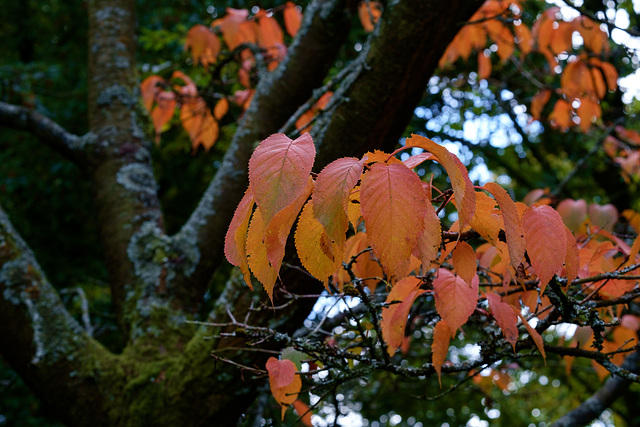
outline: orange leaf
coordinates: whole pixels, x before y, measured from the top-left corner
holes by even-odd
[[[324,228],[330,240],[341,248],[344,244],[349,223],[348,216],[348,207],[350,194],[360,178],[363,168],[363,161],[356,158],[350,157],[335,160],[325,167],[318,175],[312,199],[314,215]],[[338,258],[343,257],[339,253]]]
[[[252,193],[248,188],[244,196],[238,205],[228,229],[225,238],[225,255],[228,261],[232,264],[239,267],[243,273],[246,284],[252,289],[252,287],[246,253],[246,246],[249,223],[253,207],[255,203]]]
[[[226,10],[227,14],[223,18],[215,20],[211,25],[212,28],[219,27],[222,32],[225,42],[230,50],[232,50],[247,40],[242,40],[239,33],[240,24],[245,22],[249,15],[249,11],[244,9],[240,10],[240,9],[227,8]],[[251,21],[252,26],[256,24]]]
[[[352,267],[353,272],[359,279],[369,279],[364,281],[371,291],[375,291],[375,286],[383,276],[383,272],[381,266],[372,256],[372,251],[363,252],[369,245],[366,233],[362,232],[358,232],[346,240],[345,247],[344,262],[349,263],[354,256],[358,255],[355,262]],[[344,269],[341,269],[337,275],[342,283],[347,282],[350,280]]]
[[[482,192],[476,193],[476,208],[474,213],[474,217],[471,223],[472,228],[478,232],[489,243],[495,246],[498,241],[499,233],[502,227],[503,222],[501,217],[501,213],[495,208],[496,202],[493,198]]]
[[[434,280],[433,285],[435,293],[435,300],[436,310],[443,320],[445,320],[452,330],[452,334],[466,322],[475,309],[477,304],[479,280],[476,274],[470,287],[461,277],[454,275],[446,269],[441,268],[438,273],[438,277]]]
[[[436,325],[433,332],[433,341],[431,349],[432,351],[432,362],[438,375],[440,387],[442,387],[441,380],[441,368],[446,358],[451,337],[455,331],[452,331],[445,320],[440,320]]]
[[[542,356],[545,361],[546,366],[546,354],[544,348],[544,341],[542,337],[526,320],[520,313],[517,313],[518,317],[521,319],[523,324],[527,330],[534,343],[540,352]]]
[[[418,289],[423,280],[413,276],[409,276],[397,282],[390,291],[385,302],[390,303],[394,301],[400,301],[400,303],[393,304],[382,308],[382,320],[381,325],[382,333],[389,355],[393,355],[401,345],[404,337],[404,333],[410,310],[413,303],[418,296],[426,291]]]
[[[576,240],[573,235],[569,229],[565,227],[566,241],[565,271],[566,276],[569,284],[577,277],[580,267],[580,255],[578,247]]]
[[[302,19],[302,14],[294,3],[289,1],[285,4],[285,8],[283,13],[284,17],[285,27],[289,35],[293,37],[296,35],[300,27]]]
[[[246,246],[248,265],[253,274],[265,289],[270,299],[272,299],[273,289],[277,278],[280,265],[272,266],[267,259],[267,252],[264,235],[265,235],[265,226],[261,210],[257,209],[254,212],[249,225],[247,236]]]
[[[358,12],[361,24],[366,32],[372,32],[382,13],[381,4],[377,1],[374,0],[370,1],[361,1],[358,7]]]
[[[490,192],[497,200],[501,210],[509,253],[512,266],[517,269],[521,262],[525,252],[525,239],[521,221],[515,204],[507,192],[500,185],[493,183],[486,183],[483,188]]]
[[[577,114],[580,119],[580,126],[583,132],[587,132],[595,120],[599,119],[601,115],[601,111],[600,104],[590,98],[586,97],[582,97],[580,100],[580,105],[577,110]]]
[[[559,99],[554,106],[553,110],[549,116],[549,120],[551,121],[554,126],[566,131],[573,123],[571,119],[571,105],[567,102],[562,99]]]
[[[526,243],[526,249],[533,268],[538,276],[540,283],[540,293],[543,294],[546,286],[556,272],[561,268],[566,255],[566,236],[565,227],[559,214],[552,208],[548,206],[541,206],[531,205],[525,212],[522,219]]]
[[[546,89],[537,93],[533,98],[531,102],[531,114],[534,119],[539,120],[541,116],[542,111],[544,107],[549,100],[551,95],[551,90]]]
[[[515,346],[519,336],[517,325],[518,318],[514,308],[510,305],[501,301],[500,295],[493,293],[487,293],[486,296],[492,314],[502,331],[505,338],[512,346],[515,353]]]
[[[190,50],[195,64],[201,63],[205,67],[216,62],[217,57],[221,49],[220,41],[212,31],[204,25],[199,24],[192,27],[187,33],[185,44],[185,50]]]
[[[420,258],[425,270],[430,268],[430,263],[437,258],[438,252],[442,241],[441,226],[440,220],[437,215],[435,209],[427,198],[427,208],[424,217],[424,230],[418,240],[416,257]]]
[[[363,175],[360,193],[361,208],[370,242],[381,263],[391,277],[410,258],[412,251],[424,229],[424,217],[427,206],[427,198],[420,179],[416,174],[401,163],[394,163],[389,165],[384,163],[375,163]]]
[[[309,134],[304,134],[293,141],[284,134],[274,134],[263,140],[253,153],[249,162],[249,178],[254,196],[268,226],[275,215],[295,201],[305,190],[315,157],[315,148]]]
[[[475,252],[472,247],[467,243],[463,241],[458,241],[456,246],[452,253],[452,262],[455,270],[459,277],[461,277],[471,288],[472,284],[472,281],[476,274],[476,269],[477,269]]]
[[[229,107],[229,103],[227,99],[228,98],[221,98],[216,104],[214,108],[214,116],[216,120],[219,120],[227,114]]]
[[[174,114],[176,103],[175,94],[172,92],[166,92],[162,91],[157,94],[156,99],[156,105],[151,114],[152,119],[157,138],[159,138],[159,134],[163,131],[164,126],[170,121]],[[159,142],[159,139],[156,140]]]
[[[207,152],[214,144],[218,137],[219,131],[218,123],[214,118],[205,102],[200,96],[194,99],[185,98],[182,105],[180,115],[181,122],[184,128],[188,133],[190,137],[194,151],[201,145]]]
[[[310,202],[305,205],[299,218],[295,236],[295,243],[299,258],[304,268],[312,275],[322,281],[328,291],[328,278],[334,273],[342,259],[342,254],[335,248],[327,241],[324,227],[314,216],[314,205]]]
[[[305,425],[309,427],[313,427],[312,420],[312,415],[313,413],[309,407],[305,403],[298,399],[296,399],[293,403],[294,410],[298,415],[300,417],[300,421]]]
[[[488,56],[482,51],[478,53],[478,79],[480,80],[489,78],[492,70],[491,60],[489,56]]]
[[[411,156],[405,160],[403,160],[403,162],[409,169],[413,169],[423,163],[424,161],[433,159],[433,155],[430,153],[426,152]]]
[[[284,416],[287,407],[295,402],[300,391],[302,383],[299,375],[296,374],[296,369],[295,365],[291,360],[285,359],[281,361],[271,356],[266,363],[266,368],[268,372],[271,392],[275,399],[282,406],[282,420]]]
[[[148,112],[151,112],[154,103],[157,95],[162,90],[159,86],[160,83],[164,83],[166,81],[164,79],[156,75],[151,75],[142,81],[140,88],[141,94],[143,99],[143,103]]]
[[[451,182],[457,204],[460,221],[460,229],[462,230],[471,223],[474,215],[476,197],[472,182],[469,179],[467,170],[458,158],[442,146],[425,137],[413,134],[405,142],[405,147],[416,147],[421,148],[433,154],[437,160],[445,169]]]

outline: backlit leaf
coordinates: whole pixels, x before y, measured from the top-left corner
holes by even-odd
[[[253,153],[249,162],[249,178],[256,201],[264,216],[264,220],[268,225],[276,214],[295,201],[305,189],[315,156],[315,148],[309,134],[304,134],[293,141],[284,134],[274,134],[262,141]]]
[[[433,332],[433,342],[431,347],[432,353],[432,362],[437,373],[440,386],[442,388],[441,379],[441,369],[446,358],[451,338],[454,332],[449,327],[445,320],[440,320],[436,325]]]
[[[187,33],[185,44],[185,50],[190,50],[194,63],[200,63],[205,67],[216,62],[217,57],[221,49],[221,45],[217,36],[206,26],[199,24],[192,27]]]
[[[559,214],[552,208],[548,206],[540,206],[532,205],[525,212],[522,219],[523,226],[526,242],[526,249],[532,266],[539,278],[541,288],[540,293],[542,294],[547,284],[556,272],[561,268],[566,255],[566,236],[565,227]]]
[[[534,343],[538,349],[546,363],[546,354],[544,348],[544,341],[542,337],[526,320],[520,313],[517,313],[518,317],[521,319],[523,324],[527,330]]]
[[[440,220],[437,215],[435,209],[427,199],[427,208],[424,217],[424,230],[418,240],[416,256],[421,260],[424,269],[428,269],[430,267],[430,263],[437,258],[438,252],[442,241],[441,224]]]
[[[302,19],[302,15],[295,4],[289,0],[285,5],[285,8],[283,13],[284,17],[285,27],[289,35],[293,37],[296,35],[300,27]]]
[[[218,138],[219,130],[218,122],[214,118],[204,100],[200,97],[194,98],[185,98],[181,107],[180,116],[181,122],[184,128],[188,133],[190,137],[194,151],[201,145],[207,151],[212,147]]]
[[[245,281],[248,286],[252,288],[246,253],[246,246],[249,223],[253,207],[255,203],[252,193],[248,188],[244,196],[238,205],[228,229],[225,238],[225,256],[230,263],[240,268],[244,276]]]
[[[445,320],[452,330],[452,334],[466,322],[475,309],[477,304],[479,279],[477,274],[473,279],[470,287],[461,277],[453,275],[450,271],[441,268],[438,272],[438,276],[433,282],[436,309],[441,318]]]
[[[471,223],[474,214],[476,197],[472,182],[469,179],[467,170],[457,157],[451,153],[444,147],[426,138],[415,134],[405,140],[406,147],[416,147],[421,148],[433,154],[437,160],[445,169],[449,177],[457,204],[460,224],[460,229],[462,229]]]
[[[299,258],[304,268],[315,277],[324,283],[325,286],[328,290],[328,279],[336,270],[342,257],[341,251],[334,247],[326,238],[325,229],[315,217],[313,204],[309,202],[305,206],[299,218],[295,236],[295,243]]]
[[[265,224],[260,210],[256,208],[251,219],[248,231],[246,245],[248,265],[253,274],[264,287],[270,299],[272,299],[273,289],[278,276],[280,265],[272,266],[267,259],[267,253],[265,239]]]
[[[300,376],[296,374],[296,369],[295,365],[292,361],[285,359],[281,361],[271,356],[265,365],[269,375],[269,382],[271,391],[274,398],[282,406],[282,420],[284,417],[287,407],[295,402],[302,386]]]
[[[515,204],[507,192],[500,185],[493,183],[487,183],[483,187],[495,197],[499,204],[503,219],[507,245],[509,250],[509,255],[513,268],[517,269],[524,256],[525,250],[525,241],[523,227]]]
[[[458,241],[455,248],[452,253],[452,262],[455,270],[459,277],[461,277],[471,288],[473,279],[475,276],[477,267],[475,253],[472,247],[467,243],[463,241]]]
[[[418,296],[426,291],[418,289],[422,280],[414,276],[409,276],[397,282],[390,291],[386,299],[386,303],[390,303],[394,301],[400,301],[400,303],[393,304],[382,308],[382,320],[381,325],[382,333],[389,355],[393,355],[401,345],[404,337],[404,333],[410,310],[413,303]]]
[[[401,163],[388,164],[382,163],[375,163],[363,175],[360,193],[360,203],[370,243],[382,264],[388,271],[390,275],[394,275],[397,269],[410,258],[412,250],[415,246],[424,228],[424,217],[427,205],[427,198],[421,182],[416,174]]]
[[[353,157],[339,159],[332,162],[323,169],[317,177],[315,187],[312,198],[313,210],[315,216],[321,225],[325,228],[329,239],[339,246],[343,246],[346,238],[345,233],[349,226],[348,212],[349,196],[360,178],[363,168],[363,161]]]
[[[515,353],[515,346],[519,336],[517,325],[518,320],[517,315],[512,306],[502,301],[499,295],[490,292],[486,294],[490,309],[492,314],[502,331],[505,338],[512,346]]]

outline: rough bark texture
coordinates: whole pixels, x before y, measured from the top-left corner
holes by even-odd
[[[89,135],[79,138],[43,117],[19,107],[0,104],[0,125],[31,131],[86,170],[94,183],[95,203],[107,263],[113,303],[120,327],[129,341],[121,355],[111,354],[84,331],[65,309],[28,248],[0,210],[0,351],[34,390],[70,425],[235,425],[251,403],[258,389],[249,374],[240,380],[237,367],[213,361],[212,352],[246,365],[264,367],[265,354],[232,350],[245,345],[242,338],[218,338],[219,330],[187,324],[222,259],[223,238],[235,208],[247,186],[247,163],[255,144],[281,127],[322,83],[348,35],[355,2],[342,0],[316,0],[306,10],[303,25],[286,58],[274,72],[263,77],[217,173],[190,219],[176,236],[165,235],[150,154],[151,145],[141,130],[135,62],[135,17],[133,0],[90,0],[89,5]],[[313,128],[318,149],[317,168],[342,155],[360,156],[369,149],[395,147],[442,54],[460,26],[478,8],[482,1],[413,0],[387,3],[380,25],[371,35],[353,71],[334,94],[334,105]],[[239,320],[250,314],[250,322],[290,332],[300,327],[314,301],[309,299],[277,312],[253,309],[259,296],[249,291],[239,274],[232,275],[206,321],[229,322],[229,311]],[[288,287],[320,286],[291,269],[281,274]]]

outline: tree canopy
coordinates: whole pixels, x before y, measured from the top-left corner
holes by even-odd
[[[79,6],[53,0],[6,6],[0,73],[0,355],[0,424],[133,425],[490,425],[585,425],[598,418],[600,425],[638,425],[639,360],[640,136],[634,92],[637,78],[640,14],[633,2],[506,0],[396,2],[325,0],[260,4],[91,0]]]

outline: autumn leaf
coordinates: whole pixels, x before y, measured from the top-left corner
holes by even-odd
[[[219,131],[219,126],[205,102],[200,96],[195,98],[186,98],[181,106],[180,117],[183,128],[188,132],[192,143],[192,147],[194,151],[201,145],[207,151],[214,145],[218,137]]]
[[[152,109],[151,115],[156,135],[156,142],[159,142],[159,134],[163,132],[166,124],[170,121],[174,114],[177,103],[174,92],[162,91],[156,95],[156,106]]]
[[[358,232],[346,240],[343,262],[348,264],[352,261],[352,257],[357,257],[355,261],[352,265],[352,270],[356,277],[360,278],[373,293],[376,285],[384,275],[381,266],[373,256],[371,250],[367,250],[369,246],[367,235],[363,232]],[[350,281],[348,274],[341,268],[337,275],[339,282],[344,283]]]
[[[157,94],[161,92],[161,88],[160,85],[167,82],[159,76],[155,75],[151,75],[142,81],[140,87],[141,95],[143,99],[143,103],[147,111],[151,112],[156,99]]]
[[[533,119],[540,120],[543,108],[549,100],[551,95],[551,90],[545,89],[539,92],[532,98],[531,105],[531,114]]]
[[[190,29],[187,33],[185,44],[185,50],[190,50],[194,63],[200,63],[205,67],[216,62],[217,57],[221,49],[221,45],[218,38],[210,29],[203,25],[197,24]]]
[[[413,276],[409,276],[397,282],[390,291],[385,302],[389,305],[382,308],[382,320],[381,325],[382,333],[389,355],[393,355],[402,344],[405,329],[411,307],[418,296],[426,291],[418,289],[423,280]],[[390,304],[394,301],[400,301],[400,303]]]
[[[285,5],[283,14],[284,16],[285,28],[290,36],[294,37],[297,33],[300,27],[302,19],[302,14],[294,3],[289,0]]]
[[[579,230],[587,216],[587,205],[585,200],[564,199],[557,205],[556,209],[565,224],[570,231],[576,232]]]
[[[295,201],[305,189],[309,175],[311,171],[315,156],[315,148],[309,134],[304,134],[293,141],[284,134],[274,134],[262,141],[251,156],[249,163],[249,178],[254,196],[268,226],[275,215]]]
[[[304,425],[309,427],[313,427],[312,420],[312,416],[313,412],[311,410],[308,405],[307,405],[299,399],[296,399],[292,404],[296,413],[297,413],[300,418],[300,420]]]
[[[249,11],[244,9],[240,9],[226,8],[226,15],[222,18],[214,20],[210,27],[215,28],[220,28],[225,42],[230,50],[234,49],[239,45],[247,41],[240,30],[241,25],[247,23],[250,25],[256,25],[256,23],[246,21],[249,15]]]
[[[476,269],[477,269],[475,252],[472,247],[467,243],[463,241],[458,241],[455,248],[452,252],[452,262],[455,270],[459,277],[461,277],[471,288],[472,284],[472,281],[476,274]]]
[[[425,161],[434,159],[432,154],[427,152],[426,152],[411,156],[403,161],[404,164],[410,169],[414,169]]]
[[[433,282],[436,309],[441,318],[445,320],[450,327],[453,333],[466,322],[475,309],[477,304],[479,279],[477,275],[473,278],[471,287],[460,277],[456,276],[446,269],[442,268],[438,270],[438,276]]]
[[[358,12],[360,21],[363,27],[366,32],[372,32],[382,13],[381,5],[378,1],[374,0],[370,0],[366,1],[360,1],[358,8]]]
[[[413,249],[416,245],[424,227],[424,217],[427,206],[427,198],[421,182],[416,174],[401,163],[388,164],[382,163],[376,163],[371,166],[370,170],[363,174],[360,195],[361,209],[370,243],[385,269],[393,276],[405,261],[409,260]]]
[[[472,228],[480,234],[480,236],[490,243],[495,246],[498,243],[499,233],[502,228],[503,222],[501,212],[496,209],[496,200],[495,200],[483,192],[476,193],[476,208],[474,212],[474,217],[471,223]]]
[[[342,248],[346,238],[345,234],[349,225],[348,212],[349,196],[360,178],[363,168],[363,161],[356,158],[351,157],[336,160],[327,165],[317,176],[316,183],[312,198],[313,210],[315,217],[324,228],[329,240]],[[341,259],[342,254],[336,254]]]
[[[546,354],[544,348],[544,341],[542,337],[527,321],[520,313],[517,313],[518,316],[527,330],[534,343],[538,349],[546,363]]]
[[[518,318],[514,308],[510,305],[501,301],[500,295],[490,292],[485,295],[489,303],[489,307],[493,316],[501,329],[505,338],[512,346],[515,353],[515,346],[519,336],[517,325]]]
[[[282,420],[284,417],[287,407],[295,402],[300,391],[302,383],[299,375],[296,374],[296,369],[295,365],[292,361],[285,359],[281,361],[271,356],[266,363],[266,368],[268,372],[270,388],[273,396],[278,403],[282,408]]]
[[[576,240],[573,235],[569,229],[565,227],[566,241],[565,269],[565,274],[569,285],[578,275],[580,267],[580,255],[578,245]]]
[[[264,287],[270,300],[272,300],[273,289],[277,278],[280,265],[273,266],[267,259],[267,251],[265,241],[265,226],[263,217],[260,210],[256,209],[252,215],[248,230],[246,243],[247,261],[250,270],[256,278]]]
[[[448,325],[445,320],[440,320],[436,325],[433,332],[433,341],[431,349],[432,351],[432,362],[437,373],[440,386],[442,388],[441,377],[441,368],[445,361],[449,346],[450,340],[454,333]]]
[[[526,249],[533,268],[538,276],[540,283],[540,294],[544,293],[544,289],[555,273],[562,267],[566,254],[566,236],[565,227],[559,214],[552,208],[548,206],[540,206],[532,205],[525,212],[522,219],[523,226],[526,242]]]
[[[441,224],[434,207],[433,207],[427,198],[427,206],[424,218],[424,230],[418,240],[417,246],[414,251],[414,255],[421,260],[424,269],[428,269],[430,267],[430,263],[437,258],[438,252],[442,241]]]
[[[295,236],[295,243],[300,261],[305,269],[312,275],[322,281],[328,291],[328,279],[337,269],[342,257],[341,251],[334,247],[337,244],[332,244],[326,238],[325,230],[321,223],[314,217],[314,205],[310,202],[305,205],[299,218]]]
[[[515,204],[507,192],[500,185],[493,183],[486,183],[483,188],[490,192],[496,199],[499,205],[504,223],[505,234],[512,266],[517,269],[524,256],[525,250],[525,244],[524,232],[520,218]]]
[[[246,246],[249,223],[253,208],[255,204],[253,194],[248,188],[244,196],[238,205],[228,229],[225,238],[225,255],[228,261],[232,264],[239,267],[244,275],[245,283],[252,289],[252,287],[246,253]]]
[[[461,229],[470,224],[473,218],[475,207],[476,197],[472,182],[469,179],[467,170],[457,157],[442,146],[437,144],[429,139],[421,136],[413,134],[405,140],[405,147],[416,147],[421,148],[433,154],[437,160],[445,169],[451,182],[457,204]]]
[[[492,67],[490,58],[483,52],[478,52],[478,79],[482,80],[483,79],[488,79],[491,74]]]

